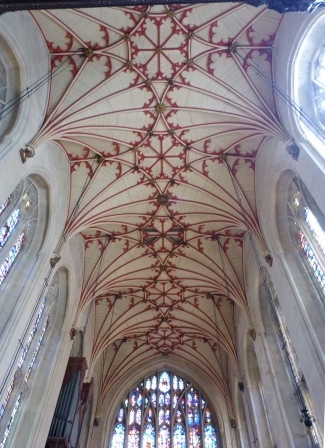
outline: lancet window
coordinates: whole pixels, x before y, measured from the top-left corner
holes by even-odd
[[[37,222],[38,210],[38,200],[37,187],[28,179],[26,179],[18,185],[14,191],[0,206],[0,285],[4,282],[11,269],[23,249],[27,247],[32,239]]]
[[[168,371],[161,371],[146,377],[126,395],[118,411],[112,433],[110,447],[115,448],[218,448],[217,431],[209,404],[195,386],[184,378]]]
[[[298,178],[294,178],[289,185],[288,208],[289,221],[291,226],[292,233],[294,241],[298,248],[304,265],[309,276],[320,292],[323,303],[325,303],[325,218],[319,210],[313,199],[304,184]]]
[[[58,274],[56,274],[48,290],[46,295],[36,309],[36,313],[31,316],[25,338],[21,342],[21,348],[16,366],[11,378],[4,397],[0,406],[0,424],[4,422],[4,431],[2,439],[0,437],[0,448],[4,448],[8,439],[18,411],[28,393],[35,364],[39,356],[40,349],[44,344],[52,314],[55,313],[55,307],[59,292]]]
[[[275,291],[274,286],[265,268],[262,268],[261,273],[262,280],[266,291],[271,313],[271,315],[279,345],[292,382],[295,393],[295,395],[299,401],[299,407],[301,414],[301,420],[308,428],[308,432],[310,437],[311,447],[320,448],[320,434],[317,425],[312,416],[312,406],[308,389],[299,363],[287,329],[286,323],[280,308],[278,298]]]

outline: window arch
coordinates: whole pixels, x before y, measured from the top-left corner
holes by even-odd
[[[281,352],[282,366],[285,368],[286,374],[292,386],[295,409],[301,413],[301,423],[304,423],[308,431],[306,431],[308,437],[311,445],[316,448],[320,448],[321,436],[316,423],[311,416],[314,415],[312,403],[307,385],[287,328],[286,324],[273,283],[265,267],[261,267],[260,272],[261,279],[265,294],[263,298],[263,310],[262,317],[266,332],[275,334],[277,346],[270,347],[274,356],[274,360],[277,359],[277,353]],[[287,398],[286,405],[288,410],[290,403]],[[285,381],[284,386],[288,385]],[[305,414],[301,411],[304,410]]]
[[[60,286],[60,273],[57,271],[50,285],[44,298],[40,300],[34,312],[29,320],[29,325],[23,333],[18,361],[9,382],[5,395],[0,404],[0,423],[4,430],[1,434],[0,443],[0,448],[4,448],[12,432],[17,416],[20,412],[20,408],[27,398],[41,362],[43,367],[39,372],[41,376],[38,386],[44,381],[44,374],[47,370],[44,361],[43,347],[47,345],[47,352],[53,353],[53,348],[48,346],[52,341],[48,339],[54,330],[61,328],[65,312],[65,300],[59,300],[62,293]]]
[[[304,26],[304,33],[299,33],[299,42],[296,43],[297,50],[294,58],[293,71],[293,93],[295,117],[298,129],[304,140],[310,143],[313,148],[324,160],[325,156],[325,148],[324,144],[325,132],[325,57],[324,53],[325,47],[324,29],[325,23],[325,15],[323,11],[320,11]]]
[[[288,212],[291,234],[294,244],[298,248],[302,261],[309,276],[318,291],[324,305],[325,302],[325,219],[303,182],[295,176],[289,184],[287,202],[288,208]]]
[[[9,274],[16,260],[19,256],[21,251],[29,246],[33,238],[35,231],[38,215],[38,192],[36,187],[31,180],[25,179],[18,185],[14,191],[0,206],[0,287]]]
[[[115,448],[188,448],[192,447],[213,448],[219,448],[219,444],[216,427],[211,408],[199,390],[189,381],[184,378],[169,371],[163,370],[146,377],[129,391],[120,405],[110,439],[110,447]]]

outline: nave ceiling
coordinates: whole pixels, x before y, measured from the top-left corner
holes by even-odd
[[[67,237],[81,233],[85,250],[84,273],[79,315],[92,303],[95,320],[93,345],[90,370],[101,355],[103,373],[100,396],[102,401],[110,389],[129,368],[162,355],[191,363],[214,381],[225,398],[229,397],[228,362],[238,365],[234,323],[236,307],[242,309],[247,318],[247,326],[251,325],[243,271],[243,239],[246,231],[250,231],[263,252],[267,250],[259,224],[255,197],[255,160],[260,147],[271,136],[287,142],[288,137],[277,116],[272,89],[267,81],[272,79],[273,44],[282,16],[264,7],[255,8],[242,4],[224,3],[218,4],[116,8],[31,12],[47,44],[53,74],[44,123],[32,144],[35,148],[47,141],[55,141],[68,156],[70,164],[70,205],[65,231]]]

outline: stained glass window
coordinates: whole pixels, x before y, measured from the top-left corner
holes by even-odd
[[[305,378],[302,382],[304,377],[291,341],[283,315],[280,309],[279,302],[271,279],[265,268],[262,268],[261,273],[263,284],[266,290],[268,301],[270,306],[271,316],[273,320],[277,338],[282,351],[284,360],[287,365],[294,387],[294,393],[298,400],[298,409],[309,409],[311,412],[312,406],[308,389]],[[312,446],[316,447],[320,446],[319,442],[320,438],[319,430],[316,422],[311,422],[313,423],[309,430],[309,434],[311,437],[313,442]]]
[[[50,317],[51,315],[51,321],[55,310],[54,304],[56,304],[59,292],[58,276],[56,273],[45,297],[41,302],[35,311],[31,326],[25,335],[25,339],[20,341],[21,351],[16,367],[15,372],[12,376],[6,393],[0,407],[0,421],[3,428],[6,428],[2,442],[0,437],[0,448],[4,448],[7,442],[10,433],[12,429],[14,420],[19,407],[23,405],[24,398],[24,394],[29,388],[33,378],[32,372],[36,370],[36,362],[39,357],[41,348],[44,344],[45,338],[48,333]]]
[[[22,249],[26,247],[26,242],[31,241],[35,226],[37,215],[37,190],[34,184],[29,180],[25,178],[16,188],[13,192],[0,206],[0,285],[2,284],[12,267]]]
[[[40,307],[33,326],[30,332],[25,345],[23,346],[21,355],[18,362],[16,371],[8,389],[4,400],[0,408],[0,422],[8,403],[10,398],[13,392],[15,384],[17,380],[21,375],[24,371],[24,363],[27,356],[30,348],[35,338],[36,333],[40,326],[41,321],[44,313],[45,306],[47,299],[45,298],[42,303]],[[25,373],[24,382],[27,383],[37,356],[41,345],[43,341],[48,325],[49,319],[49,315],[46,319],[34,349],[33,355],[31,357],[29,361],[27,369]]]
[[[8,205],[10,201],[10,196],[9,196],[0,207],[0,216],[2,213]]]
[[[0,448],[4,448],[7,440],[17,412],[20,404],[21,398],[21,394],[19,394],[16,400],[14,408],[12,412],[8,423],[6,427],[2,441],[0,444]]]
[[[111,437],[110,447],[115,448],[218,448],[217,432],[211,410],[198,389],[189,381],[169,371],[161,371],[147,377],[127,394],[118,411]]]
[[[0,230],[0,250],[3,248],[6,242],[10,236],[17,224],[19,219],[20,211],[21,210],[17,209],[13,211],[13,212],[7,220]]]
[[[0,267],[0,285],[1,285],[8,273],[10,269],[16,258],[23,246],[24,238],[24,233],[21,233],[13,246],[10,250],[8,255],[3,262]]]
[[[289,209],[290,223],[293,229],[294,237],[308,271],[313,275],[324,298],[325,296],[325,234],[324,230],[325,224],[325,219],[318,208],[307,189],[302,182],[296,178],[290,183],[289,194]]]

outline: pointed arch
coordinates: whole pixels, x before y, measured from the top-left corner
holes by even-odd
[[[186,448],[190,446],[201,446],[207,448],[215,448],[220,447],[217,434],[218,432],[216,422],[213,416],[211,407],[198,388],[185,378],[167,370],[162,370],[146,376],[126,394],[118,410],[110,439],[110,445],[114,448],[138,448],[142,447],[161,448],[175,447],[180,448]]]
[[[292,244],[296,247],[305,272],[317,292],[317,296],[325,306],[325,218],[302,180],[295,176],[289,183],[287,200],[289,225]]]
[[[68,271],[62,267],[55,274],[44,297],[39,304],[36,313],[22,342],[21,354],[12,381],[10,394],[7,400],[7,405],[3,410],[3,403],[1,409],[2,414],[0,418],[6,426],[6,431],[0,446],[7,446],[7,440],[20,447],[24,442],[24,436],[18,430],[20,421],[28,422],[32,428],[39,411],[40,402],[44,399],[44,391],[51,380],[51,373],[58,357],[62,335],[61,331],[64,324],[67,306],[68,292]]]
[[[23,179],[0,206],[0,289],[2,293],[0,301],[1,305],[7,304],[3,309],[4,313],[3,320],[4,325],[24,287],[37,260],[37,255],[41,249],[47,231],[48,213],[48,188],[46,182],[39,176],[33,175]],[[10,294],[10,301],[6,300]]]

